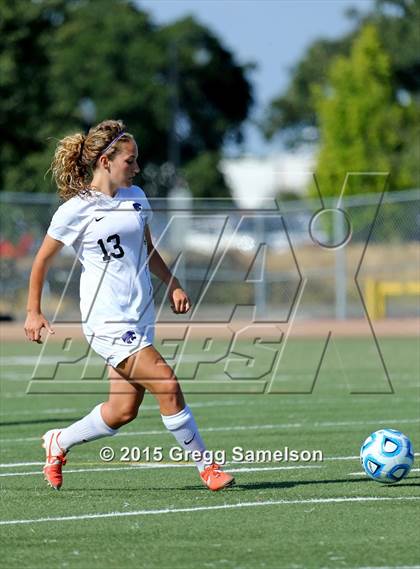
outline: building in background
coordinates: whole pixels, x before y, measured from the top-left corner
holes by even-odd
[[[285,151],[263,157],[253,156],[247,156],[236,158],[226,158],[221,161],[220,168],[232,193],[233,198],[239,207],[250,208],[259,207],[264,200],[283,194],[294,194],[298,197],[303,196],[308,189],[315,167],[315,151],[309,148],[298,152],[289,152]]]

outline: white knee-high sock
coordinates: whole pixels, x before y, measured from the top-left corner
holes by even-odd
[[[178,413],[173,415],[161,415],[164,425],[173,435],[183,449],[189,451],[197,451],[202,454],[206,451],[205,445],[200,435],[195,421],[190,409],[187,404],[184,409]],[[208,460],[201,459],[196,461],[196,465],[200,473],[211,462]]]
[[[59,437],[59,443],[63,450],[69,450],[72,446],[104,437],[115,435],[118,431],[118,429],[113,429],[106,424],[102,417],[101,411],[102,403],[94,408],[90,413],[78,421],[63,429]]]

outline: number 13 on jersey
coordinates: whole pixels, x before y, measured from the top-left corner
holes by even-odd
[[[120,236],[116,234],[108,236],[105,242],[113,244],[113,248],[109,253],[104,243],[103,239],[99,239],[97,242],[100,247],[103,254],[102,261],[107,261],[111,260],[111,257],[120,258],[124,256],[124,251],[120,243]]]

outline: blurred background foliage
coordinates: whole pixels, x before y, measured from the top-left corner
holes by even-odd
[[[150,195],[164,196],[174,183],[175,171],[186,180],[197,197],[222,197],[230,194],[217,165],[227,145],[241,147],[243,128],[253,106],[252,65],[239,64],[234,55],[212,31],[191,17],[163,26],[155,24],[147,13],[129,0],[0,0],[0,128],[2,132],[0,186],[1,191],[55,192],[54,185],[45,177],[57,139],[73,131],[88,129],[90,125],[106,118],[121,118],[138,140],[144,185]],[[278,137],[287,147],[296,148],[309,144],[318,148],[318,172],[324,195],[333,195],[340,191],[344,172],[361,169],[390,170],[393,177],[392,190],[418,186],[420,67],[419,34],[420,0],[376,0],[370,13],[362,15],[353,10],[349,15],[354,23],[352,33],[335,40],[321,39],[311,44],[291,72],[289,86],[269,104],[261,127],[268,139]],[[373,184],[368,188],[353,181],[350,193],[380,190]]]
[[[324,195],[338,195],[347,171],[389,171],[391,175],[390,191],[419,186],[420,134],[420,0],[376,0],[370,13],[361,15],[354,9],[347,14],[355,23],[351,33],[335,40],[321,39],[310,45],[303,57],[291,71],[290,81],[286,90],[273,100],[266,111],[262,127],[268,139],[279,136],[288,147],[295,148],[306,144],[319,146],[317,173]],[[381,191],[384,187],[378,178],[369,184],[354,177],[346,193],[352,194],[371,191]]]
[[[79,1],[73,0],[10,1],[4,0],[0,4],[0,87],[1,91],[0,126],[4,133],[1,150],[0,188],[11,191],[54,191],[53,186],[44,179],[56,141],[64,135],[106,118],[121,118],[139,141],[142,166],[163,164],[169,160],[194,175],[199,165],[212,167],[223,145],[231,139],[240,143],[242,122],[247,118],[252,102],[252,90],[247,68],[236,63],[235,58],[211,32],[190,17],[168,26],[156,26],[145,12],[126,0]],[[226,191],[221,175],[204,175],[211,187],[200,187],[200,192],[211,193],[215,179],[221,192]],[[165,192],[166,186],[153,187],[149,179],[149,191]]]
[[[352,44],[349,56],[337,56],[329,68],[327,87],[313,86],[316,113],[319,121],[320,146],[316,174],[323,196],[339,194],[348,173],[352,173],[348,178],[345,191],[346,195],[353,194],[379,192],[383,190],[386,178],[378,175],[365,176],[366,172],[392,172],[392,185],[394,189],[407,187],[411,182],[410,173],[401,159],[401,134],[406,121],[407,109],[396,103],[392,95],[390,61],[388,56],[381,47],[376,28],[367,24],[361,31]]]

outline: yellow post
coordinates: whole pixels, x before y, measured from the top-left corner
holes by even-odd
[[[376,281],[371,278],[367,278],[365,282],[365,299],[367,311],[370,318],[375,319],[386,317],[386,300],[388,296],[420,295],[420,282],[416,281],[408,281],[404,282],[398,281]]]
[[[372,278],[367,278],[365,282],[365,297],[366,307],[368,315],[372,319],[377,319],[377,310],[376,287],[376,281]]]

